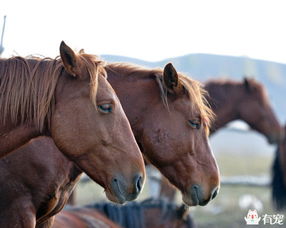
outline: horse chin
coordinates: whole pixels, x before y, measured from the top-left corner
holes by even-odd
[[[196,201],[192,200],[191,197],[190,197],[186,194],[185,193],[182,197],[183,202],[187,205],[190,206],[195,206],[199,205],[199,201],[198,200]]]
[[[120,195],[116,195],[111,193],[112,192],[106,191],[105,192],[106,196],[108,199],[109,200],[115,203],[120,204],[124,204],[126,201],[126,199]]]
[[[183,202],[188,206],[204,206],[208,204],[209,200],[200,201],[199,199],[193,196],[187,195],[189,194],[184,194],[182,197]]]

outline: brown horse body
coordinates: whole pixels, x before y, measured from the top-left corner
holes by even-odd
[[[32,138],[41,135],[51,136],[59,150],[72,160],[95,181],[105,188],[107,197],[113,201],[121,203],[135,198],[139,193],[145,178],[144,162],[138,146],[132,133],[130,125],[118,99],[114,91],[106,79],[106,75],[102,61],[98,60],[96,56],[86,54],[82,52],[76,54],[66,45],[62,42],[60,48],[61,59],[26,59],[19,57],[0,60],[0,157],[10,152]],[[126,158],[122,164],[118,162],[122,156]],[[101,168],[102,173],[96,172]]]
[[[134,202],[123,206],[119,206],[106,203],[99,203],[82,207],[69,207],[58,214],[55,218],[55,222],[52,228],[63,228],[67,227],[74,228],[88,227],[93,228],[100,227],[104,228],[109,226],[95,226],[101,222],[105,224],[107,223],[106,217],[113,221],[117,226],[115,227],[134,228],[194,228],[195,224],[184,206],[179,207],[174,204],[166,202],[162,200],[152,200],[148,199],[140,203]],[[105,217],[98,217],[102,212]],[[70,221],[77,221],[73,223],[78,225],[74,226]]]

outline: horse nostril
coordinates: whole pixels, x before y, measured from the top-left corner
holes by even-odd
[[[142,176],[140,175],[136,175],[135,178],[135,185],[136,193],[139,193],[141,191],[143,182],[142,180]]]
[[[212,192],[211,196],[211,200],[212,200],[217,196],[219,189],[217,186]]]
[[[113,182],[117,182],[118,181],[117,178],[113,178]]]
[[[202,192],[200,186],[195,184],[195,186],[194,184],[191,188],[191,197],[193,201],[194,205],[196,205],[200,204],[200,201],[202,201]]]

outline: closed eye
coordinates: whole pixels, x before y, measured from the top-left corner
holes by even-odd
[[[99,111],[102,113],[106,114],[111,113],[113,109],[112,104],[108,103],[104,104],[102,104],[97,106]]]
[[[188,120],[188,124],[194,129],[200,129],[201,125],[201,121],[199,120]]]

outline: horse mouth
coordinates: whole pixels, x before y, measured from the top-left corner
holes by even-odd
[[[127,200],[125,196],[124,192],[121,188],[118,182],[113,180],[111,183],[111,184],[110,188],[106,189],[105,190],[106,197],[111,201],[115,203],[122,204],[124,204]]]
[[[219,187],[215,187],[212,191],[210,195],[211,196],[206,199],[203,195],[203,190],[200,186],[195,184],[196,185],[191,186],[191,187],[188,192],[183,195],[183,202],[189,206],[199,206],[197,205],[204,206],[208,204],[208,203],[216,197],[219,191]]]

